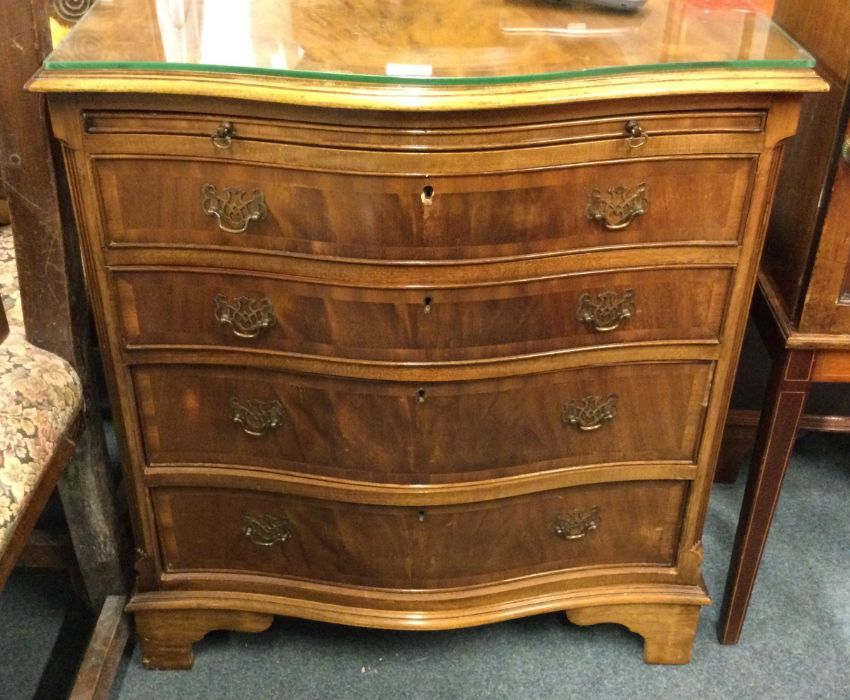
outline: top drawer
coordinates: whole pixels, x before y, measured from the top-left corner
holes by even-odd
[[[160,155],[94,156],[93,161],[105,221],[105,244],[112,246],[161,246],[273,252],[311,257],[397,261],[503,259],[623,246],[737,242],[745,218],[756,161],[755,155],[706,155],[609,161],[590,164],[563,164],[564,148],[516,150],[515,154],[491,153],[501,171],[473,172],[477,162],[471,153],[440,157],[439,165],[451,165],[455,172],[429,173],[430,156],[354,152],[333,158],[322,149],[299,149],[286,166]],[[345,157],[351,160],[350,172],[342,172]],[[316,167],[308,165],[315,155]]]

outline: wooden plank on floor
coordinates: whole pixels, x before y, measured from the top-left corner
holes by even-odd
[[[99,700],[110,696],[114,680],[129,639],[130,631],[129,617],[124,611],[127,599],[122,596],[108,596],[105,601],[68,700]]]

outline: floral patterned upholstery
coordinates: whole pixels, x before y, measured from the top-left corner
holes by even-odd
[[[72,367],[64,360],[25,341],[11,228],[0,228],[0,290],[11,333],[0,346],[0,555],[4,552],[18,521],[59,441],[80,407],[82,393],[79,379]]]
[[[0,227],[0,292],[11,334],[17,329],[23,335],[24,324],[20,296],[13,238],[11,227]]]

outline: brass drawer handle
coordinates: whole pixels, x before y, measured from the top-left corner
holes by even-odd
[[[590,326],[597,332],[610,332],[619,328],[622,321],[631,317],[635,312],[635,295],[634,290],[627,290],[620,295],[613,291],[607,290],[597,294],[597,300],[593,301],[591,295],[587,293],[581,295],[576,315],[578,320]]]
[[[283,544],[295,535],[290,521],[286,516],[278,517],[267,514],[258,514],[242,513],[242,533],[254,544],[267,547],[278,543]]]
[[[648,196],[648,189],[646,184],[640,184],[633,190],[623,186],[619,186],[609,189],[607,199],[598,188],[590,193],[587,214],[588,218],[601,223],[608,230],[621,230],[627,228],[637,216],[644,215],[647,211],[649,203]]]
[[[617,404],[618,398],[616,394],[612,394],[605,397],[590,395],[579,401],[571,400],[564,404],[562,415],[562,423],[574,426],[583,431],[593,431],[598,429],[605,423],[613,420],[617,413]]]
[[[598,529],[600,521],[599,507],[594,507],[587,511],[575,510],[562,515],[557,515],[552,526],[552,530],[555,535],[565,540],[574,540],[583,538],[592,531]]]
[[[625,127],[625,132],[628,137],[628,143],[630,147],[634,149],[642,147],[648,141],[648,133],[642,128],[637,120],[631,119],[626,122]]]
[[[220,230],[229,233],[244,233],[251,221],[261,221],[265,219],[268,212],[265,200],[264,194],[260,189],[246,190],[234,187],[227,188],[219,195],[214,185],[207,183],[202,186],[203,200],[203,211],[208,215],[216,217]]]
[[[234,134],[234,128],[232,122],[222,122],[210,138],[215,147],[222,150],[228,149],[232,144],[232,138]]]
[[[230,326],[233,334],[238,337],[248,339],[256,338],[263,331],[273,326],[275,322],[272,303],[268,298],[258,299],[243,296],[231,301],[223,294],[217,294],[214,300],[215,306],[214,312],[216,320],[225,325]]]
[[[232,422],[240,426],[243,432],[251,436],[258,437],[263,436],[275,430],[283,424],[285,415],[283,404],[279,400],[265,401],[254,399],[242,401],[232,396],[229,400],[230,414]]]

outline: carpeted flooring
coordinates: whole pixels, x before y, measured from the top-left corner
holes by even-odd
[[[798,441],[740,646],[726,648],[717,643],[714,629],[744,482],[715,486],[705,534],[705,576],[716,603],[703,611],[691,665],[682,668],[643,665],[641,639],[616,625],[581,628],[570,625],[561,614],[553,614],[460,631],[432,633],[405,633],[355,629],[279,618],[268,632],[259,635],[214,633],[196,646],[196,664],[191,672],[145,672],[134,649],[121,669],[113,694],[121,699],[246,698],[412,700],[603,698],[755,698],[814,698],[844,700],[850,698],[850,470],[850,435],[808,435]],[[0,598],[0,699],[31,698],[63,617],[57,579],[38,572],[17,572]]]

